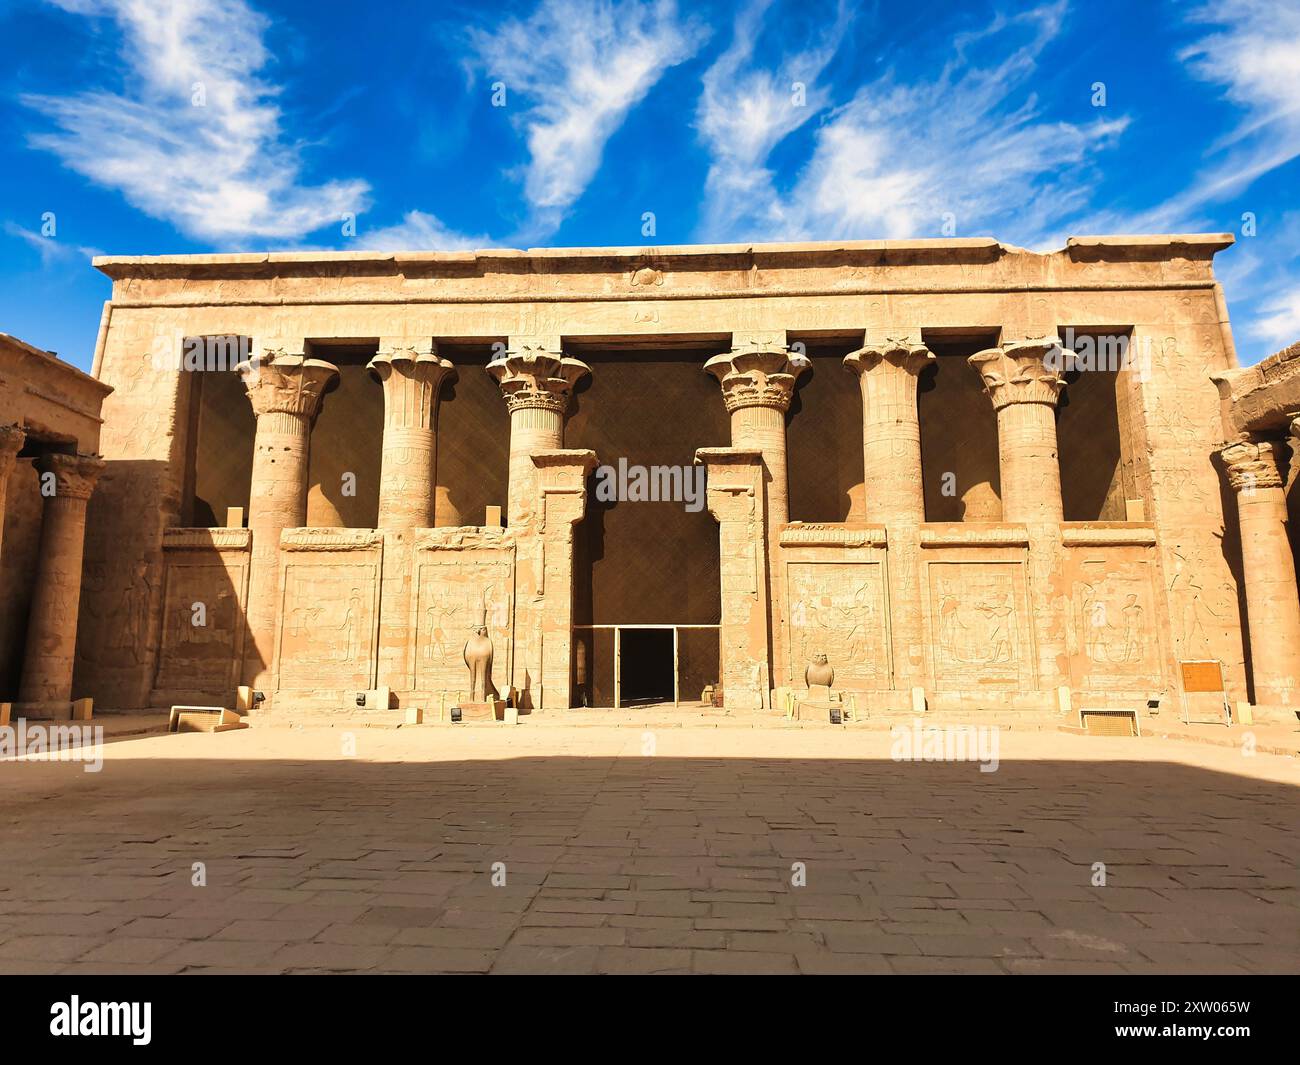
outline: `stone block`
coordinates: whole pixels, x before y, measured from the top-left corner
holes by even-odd
[[[0,704],[0,727],[4,727],[10,724],[12,713],[12,702],[4,702]]]
[[[227,508],[225,528],[244,528],[245,515],[244,508],[240,507],[231,507]]]
[[[71,719],[75,721],[91,721],[93,713],[93,698],[81,698],[72,701]]]
[[[420,725],[423,721],[423,709],[419,707],[406,707],[404,714],[404,722],[408,725]]]

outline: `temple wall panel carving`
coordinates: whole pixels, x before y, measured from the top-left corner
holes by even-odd
[[[275,669],[280,691],[349,692],[372,688],[375,681],[380,576],[382,563],[382,538],[371,530],[287,529],[281,539],[279,620],[276,637]]]
[[[238,682],[238,668],[243,652],[246,631],[244,615],[247,600],[249,535],[244,529],[170,529],[165,533],[162,621],[162,640],[151,698],[155,704],[188,701],[225,701]]]
[[[936,558],[931,554],[925,561],[925,613],[931,653],[933,684],[938,691],[1010,691],[1038,689],[1035,644],[1028,599],[1026,564],[1023,558],[1004,557],[995,561],[965,553],[963,557]]]

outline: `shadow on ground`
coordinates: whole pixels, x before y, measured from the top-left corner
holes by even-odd
[[[1300,970],[1296,788],[1172,763],[1111,761],[1008,761],[986,775],[976,765],[875,760],[591,757],[399,762],[117,758],[93,775],[74,765],[0,766],[7,820],[0,830],[0,969],[19,972],[366,971],[461,972],[1294,972]]]

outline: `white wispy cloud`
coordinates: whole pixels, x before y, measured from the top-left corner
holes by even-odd
[[[447,226],[434,215],[418,210],[411,210],[406,213],[400,223],[371,231],[361,231],[350,246],[379,251],[434,250],[441,251],[474,250],[496,246],[496,242],[486,235],[466,235]]]
[[[527,19],[508,19],[491,30],[471,30],[472,66],[506,86],[508,107],[515,108],[519,99],[527,102],[515,119],[524,133],[530,157],[523,172],[524,195],[531,213],[530,233],[540,235],[554,230],[597,173],[606,142],[667,70],[693,56],[707,37],[707,29],[696,20],[680,17],[672,0],[639,3],[634,0],[543,0]]]
[[[1087,204],[1087,158],[1112,143],[1128,125],[1125,117],[1082,124],[1046,120],[1031,89],[1043,50],[1059,33],[1067,5],[1062,0],[1010,17],[997,17],[987,28],[954,39],[954,56],[937,74],[904,81],[890,73],[860,88],[847,103],[829,112],[816,133],[812,152],[793,187],[784,195],[774,188],[757,152],[745,160],[703,122],[700,127],[720,172],[712,186],[741,190],[727,210],[716,210],[703,228],[710,239],[825,239],[940,235],[946,216],[952,215],[957,235],[997,232],[1032,246],[1059,241],[1063,222]],[[753,52],[737,35],[747,62]],[[977,61],[987,55],[995,58],[985,66]]]
[[[46,236],[26,228],[8,219],[2,226],[6,233],[22,241],[39,254],[43,269],[57,264],[74,263],[81,266],[87,265],[90,259],[103,253],[95,247],[67,243],[51,236]]]
[[[294,239],[366,207],[367,185],[358,179],[303,185],[300,149],[283,136],[275,86],[259,74],[271,59],[263,39],[269,22],[241,0],[55,0],[61,8],[80,15],[112,18],[122,33],[123,92],[91,91],[70,95],[25,95],[23,101],[52,120],[58,129],[31,134],[31,145],[55,153],[66,166],[103,186],[117,190],[138,209],[199,239],[240,242],[259,238]]]
[[[705,73],[696,116],[697,129],[712,151],[712,160],[706,180],[706,205],[702,213],[714,230],[728,233],[741,224],[765,218],[769,224],[779,224],[781,210],[776,196],[773,173],[765,163],[778,144],[824,109],[830,101],[829,87],[817,81],[839,47],[850,20],[846,6],[840,3],[836,17],[806,49],[789,51],[776,68],[754,65],[753,58],[771,0],[757,0],[742,9],[735,20],[732,42]]]
[[[1193,76],[1220,87],[1224,98],[1239,109],[1238,121],[1206,152],[1206,163],[1185,189],[1137,219],[1137,224],[1152,228],[1202,228],[1215,205],[1245,195],[1258,179],[1300,158],[1300,7],[1263,0],[1222,0],[1191,10],[1189,22],[1208,31],[1179,54]],[[1243,353],[1247,362],[1300,339],[1300,259],[1300,214],[1256,215],[1257,235],[1242,237],[1232,257],[1219,273],[1229,294],[1253,292],[1252,317],[1235,321],[1238,330],[1259,343],[1255,351]],[[1240,205],[1250,208],[1249,198]]]

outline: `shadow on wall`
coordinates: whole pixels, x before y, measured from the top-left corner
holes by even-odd
[[[795,964],[794,951],[886,957],[897,968],[924,954],[986,959],[989,967],[1049,970],[1092,964],[1098,971],[1196,969],[1200,972],[1296,971],[1293,856],[1300,844],[1295,787],[1167,762],[1139,760],[1144,741],[1130,741],[1135,759],[1005,761],[991,774],[972,763],[893,762],[883,733],[877,759],[588,756],[386,762],[360,735],[357,757],[311,760],[315,738],[310,730],[295,761],[212,756],[223,745],[238,751],[250,733],[201,739],[204,754],[186,758],[150,757],[132,758],[123,742],[97,775],[74,763],[32,764],[0,777],[0,793],[10,814],[0,831],[8,877],[29,887],[11,913],[36,912],[47,893],[107,918],[131,919],[140,908],[128,888],[138,875],[109,857],[131,856],[154,904],[184,903],[197,923],[229,921],[223,896],[193,891],[190,858],[177,859],[176,840],[204,861],[210,882],[250,887],[337,882],[357,901],[355,921],[383,929],[461,926],[492,897],[498,935],[481,944],[486,952],[502,950],[531,913],[554,908],[558,889],[594,891],[610,914],[599,920],[612,942],[635,944],[635,932],[618,911],[638,912],[648,895],[682,908],[682,934],[715,941],[695,948],[738,948],[759,929],[783,933],[770,963]],[[403,870],[364,867],[377,848],[406,854]],[[302,919],[320,904],[323,928],[329,905],[303,890]],[[619,841],[601,861],[592,863],[591,841]],[[505,863],[508,887],[491,886],[493,863]],[[806,887],[791,886],[795,862],[804,863]],[[425,905],[385,904],[407,892]],[[1094,886],[1096,863],[1105,863],[1106,887]],[[537,847],[539,825],[555,845]]]

